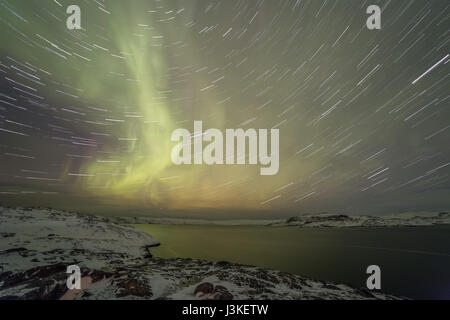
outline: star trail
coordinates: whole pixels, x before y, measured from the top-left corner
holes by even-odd
[[[94,212],[107,208],[140,210],[149,214],[157,211],[201,211],[205,215],[221,211],[237,217],[246,210],[276,217],[292,212],[336,212],[381,214],[390,212],[440,210],[448,209],[450,202],[449,86],[450,46],[450,2],[442,0],[381,1],[341,0],[247,1],[241,0],[201,1],[75,1],[51,0],[29,1],[0,0],[0,165],[0,202],[21,205],[39,204],[64,208],[87,208]],[[193,121],[202,121],[205,128],[254,128],[279,129],[280,162],[278,175],[261,177],[256,166],[175,166],[171,160],[171,131],[181,127],[193,132]],[[378,5],[381,9],[381,30],[369,30],[366,25],[368,5]],[[81,10],[81,29],[68,30],[66,7],[77,4]]]

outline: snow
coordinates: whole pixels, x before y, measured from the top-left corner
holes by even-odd
[[[382,293],[375,293],[341,284],[319,281],[283,272],[224,262],[211,262],[193,259],[165,259],[155,258],[150,255],[151,247],[158,244],[157,240],[147,234],[128,227],[109,222],[106,218],[83,215],[49,209],[0,208],[0,299],[187,299],[192,300],[206,297],[193,295],[197,286],[205,282],[224,287],[228,295],[237,300],[244,299],[260,300],[269,299],[398,299],[398,297]],[[84,280],[81,291],[69,291],[66,285],[67,275],[67,265],[77,264],[81,269]]]
[[[43,253],[53,250],[70,256],[72,261],[83,261],[86,251],[100,258],[105,253],[112,252],[119,258],[124,257],[131,259],[139,257],[146,253],[142,246],[156,246],[158,242],[148,234],[140,232],[131,227],[104,222],[101,218],[49,209],[32,210],[19,208],[15,209],[0,208],[1,225],[0,230],[0,251],[15,248],[24,248],[28,250],[28,260],[18,254],[11,254],[6,262],[2,260],[3,267],[7,264],[8,270],[21,271],[36,263],[30,261]],[[82,262],[88,267],[96,268],[103,266],[110,257],[104,259],[86,260]],[[61,262],[60,258],[51,262]]]

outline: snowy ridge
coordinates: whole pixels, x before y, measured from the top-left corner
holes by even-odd
[[[282,272],[224,262],[211,262],[189,259],[165,259],[153,258],[150,253],[151,247],[157,245],[157,241],[147,234],[131,228],[108,222],[101,218],[47,209],[13,209],[0,207],[0,299],[207,299],[296,299],[398,299],[395,296],[353,288],[347,285],[330,283],[306,278]],[[67,276],[66,271],[67,265],[77,264],[82,269],[82,291],[68,290],[66,284]],[[205,292],[209,288],[215,288],[215,292]]]

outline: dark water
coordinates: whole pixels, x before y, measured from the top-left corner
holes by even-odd
[[[360,287],[365,287],[367,276],[365,272],[368,265],[376,264],[380,266],[382,274],[382,291],[417,299],[450,299],[450,226],[417,227],[411,228],[378,228],[304,229],[292,227],[274,228],[270,227],[224,226],[195,226],[135,225],[138,229],[148,232],[160,242],[161,246],[152,250],[155,256],[166,257],[200,258],[215,261],[223,260],[237,263],[255,265],[293,273],[318,279],[347,283]]]

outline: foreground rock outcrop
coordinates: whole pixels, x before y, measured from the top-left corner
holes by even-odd
[[[397,299],[397,297],[377,292],[370,292],[354,288],[347,285],[327,283],[277,271],[222,262],[212,262],[190,259],[159,259],[151,256],[151,248],[158,245],[157,241],[146,233],[140,232],[131,227],[111,223],[103,218],[47,209],[13,209],[0,207],[0,299],[226,299]],[[68,275],[66,271],[69,265],[76,265],[80,267],[82,275],[82,290],[68,290],[66,283]]]

